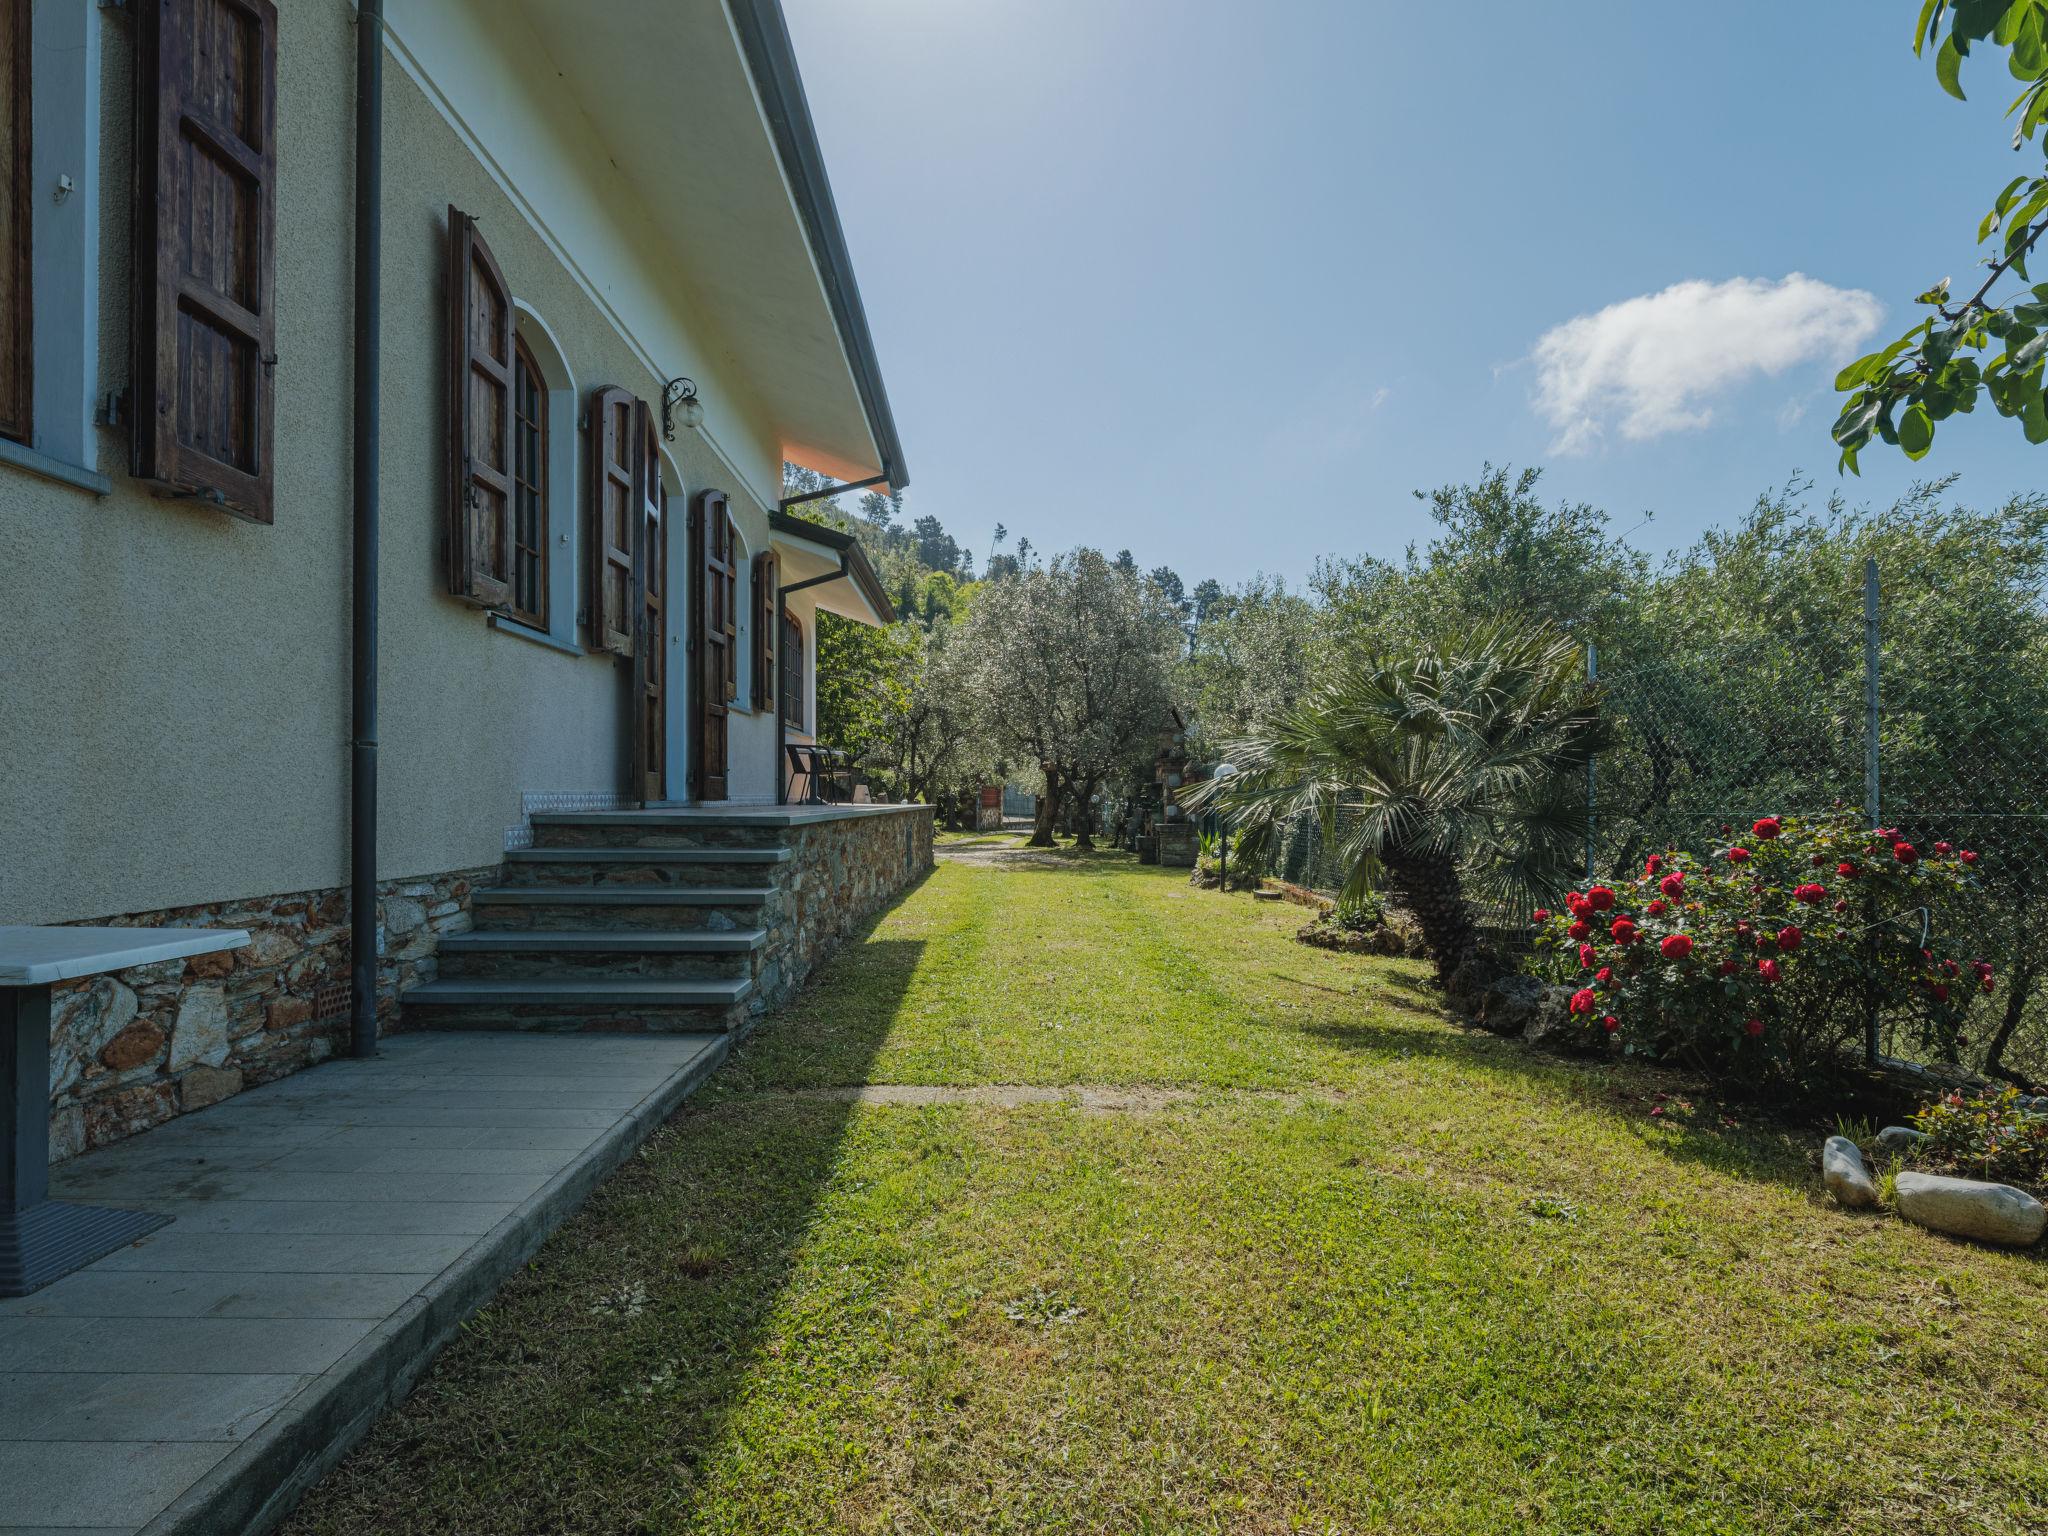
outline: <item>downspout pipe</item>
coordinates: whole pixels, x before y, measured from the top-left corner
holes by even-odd
[[[839,570],[778,587],[775,620],[775,652],[776,664],[774,697],[770,701],[775,717],[775,777],[778,804],[787,804],[788,779],[784,771],[786,724],[780,696],[786,662],[783,621],[787,596],[794,592],[848,578],[850,574],[850,557],[842,550]]]
[[[351,1056],[362,1058],[377,1055],[378,902],[377,897],[378,637],[381,320],[382,83],[384,0],[358,0],[354,236],[352,665],[350,767],[350,835]]]

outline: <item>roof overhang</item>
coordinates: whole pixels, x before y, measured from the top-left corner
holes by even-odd
[[[839,615],[878,626],[896,622],[896,607],[855,535],[780,511],[770,514],[772,540],[782,563],[779,580],[783,587],[829,575],[843,575],[844,580],[816,583],[816,605]]]
[[[518,0],[551,63],[669,250],[709,352],[748,388],[786,458],[843,479],[883,475],[893,488],[908,484],[906,465],[779,0]]]

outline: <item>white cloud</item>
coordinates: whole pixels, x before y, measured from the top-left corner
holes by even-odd
[[[1531,354],[1537,369],[1535,408],[1557,430],[1554,453],[1588,452],[1614,425],[1625,440],[1643,441],[1709,424],[1713,399],[1758,374],[1776,376],[1804,362],[1842,358],[1876,331],[1883,308],[1868,291],[1838,288],[1795,272],[1780,281],[1738,278],[1719,283],[1691,280],[1578,316],[1544,333]]]

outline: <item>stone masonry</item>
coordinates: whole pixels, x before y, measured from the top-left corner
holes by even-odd
[[[249,930],[252,942],[244,949],[137,967],[61,987],[53,995],[51,1153],[54,1161],[112,1142],[327,1058],[347,1044],[350,952],[346,890],[334,889],[195,905],[91,920],[95,925],[228,927]],[[379,1017],[383,1029],[398,1027],[398,991],[433,976],[438,936],[470,928],[470,891],[493,871],[471,870],[389,882],[380,887]]]

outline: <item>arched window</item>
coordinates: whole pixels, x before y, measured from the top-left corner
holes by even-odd
[[[539,314],[514,299],[514,350],[509,403],[511,444],[510,595],[490,618],[495,628],[582,654],[578,629],[579,549],[583,541],[579,505],[579,399],[575,380],[560,346]]]
[[[781,712],[784,724],[798,731],[805,731],[805,678],[804,629],[800,620],[785,611],[782,620]]]
[[[549,628],[548,551],[549,470],[546,384],[524,334],[516,338],[512,398],[514,419],[513,522],[514,555],[510,598],[505,608],[511,617],[544,632]]]

